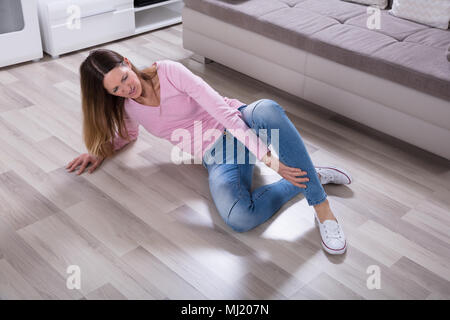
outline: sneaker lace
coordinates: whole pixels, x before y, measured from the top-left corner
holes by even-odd
[[[339,230],[339,226],[336,224],[338,223],[327,223],[326,228],[326,233],[328,238],[340,239],[341,237],[340,231]]]

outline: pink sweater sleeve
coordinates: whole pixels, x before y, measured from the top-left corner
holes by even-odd
[[[125,112],[124,117],[124,123],[129,135],[130,141],[127,140],[120,137],[118,133],[116,133],[114,138],[113,141],[113,148],[114,152],[124,147],[128,143],[137,139],[139,132],[139,125],[136,121],[132,120]]]
[[[224,100],[224,98],[218,93],[201,78],[193,73],[182,64],[174,61],[166,60],[165,66],[167,77],[171,83],[181,91],[186,93],[192,98],[227,129],[234,129],[231,133],[240,141],[241,141],[260,161],[269,150],[267,146],[247,125],[241,118],[239,110],[231,108]],[[250,141],[247,143],[246,138]]]

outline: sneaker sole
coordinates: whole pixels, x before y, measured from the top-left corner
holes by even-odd
[[[345,171],[341,169],[339,169],[335,167],[326,167],[316,166],[316,168],[329,169],[337,171],[342,174],[345,175],[349,182],[347,183],[350,184],[352,183],[352,178],[351,180],[350,174]]]
[[[347,246],[346,245],[346,240],[344,247],[340,249],[334,249],[328,248],[322,239],[321,243],[323,248],[327,253],[335,255],[343,254],[346,250]]]

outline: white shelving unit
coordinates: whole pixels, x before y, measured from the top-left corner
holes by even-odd
[[[142,7],[134,7],[135,21],[135,34],[139,34],[145,32],[157,29],[163,27],[179,23],[182,21],[181,12],[184,5],[183,0],[170,0]]]
[[[70,52],[127,37],[134,35],[135,27],[135,15],[134,11],[133,0],[60,0],[38,0],[38,14],[43,46],[44,51],[55,58],[62,54]],[[78,26],[73,22],[79,20]],[[67,10],[71,7],[76,11]],[[73,13],[77,19],[72,15]]]
[[[134,7],[134,0],[38,0],[38,11],[40,32],[42,36],[43,49],[55,59],[61,54],[135,35],[182,22],[181,12],[184,5],[183,0],[169,0],[141,7]],[[74,2],[78,8],[79,20],[79,28],[68,28],[68,22],[71,18],[71,13],[67,10]],[[1,40],[6,37],[1,32],[5,23],[3,18],[0,22],[0,46],[4,52]],[[21,44],[31,43],[30,40],[17,37]],[[20,0],[28,5],[34,1]],[[33,42],[33,46],[37,48],[39,46]],[[19,32],[9,32],[14,35]],[[6,10],[1,7],[2,13]],[[25,24],[26,30],[28,19]],[[2,57],[0,52],[0,61]]]

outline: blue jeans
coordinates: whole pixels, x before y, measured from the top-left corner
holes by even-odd
[[[202,164],[208,170],[210,191],[214,202],[219,213],[226,223],[234,230],[238,232],[245,232],[263,223],[271,217],[288,201],[298,194],[303,193],[310,206],[324,202],[327,196],[319,180],[314,167],[299,133],[287,116],[283,108],[273,100],[263,99],[238,108],[249,128],[254,129],[255,133],[262,138],[259,133],[259,129],[268,129],[261,131],[269,146],[272,134],[271,129],[279,129],[278,148],[277,152],[281,162],[288,166],[302,169],[307,172],[308,182],[302,182],[308,187],[302,188],[295,186],[290,182],[283,178],[276,182],[258,188],[251,192],[252,176],[256,158],[241,142],[225,130],[223,135],[204,153]],[[223,148],[223,161],[214,161],[215,153],[219,148]],[[245,150],[245,161],[237,161],[237,150]],[[226,146],[233,146],[234,152],[226,152]]]

